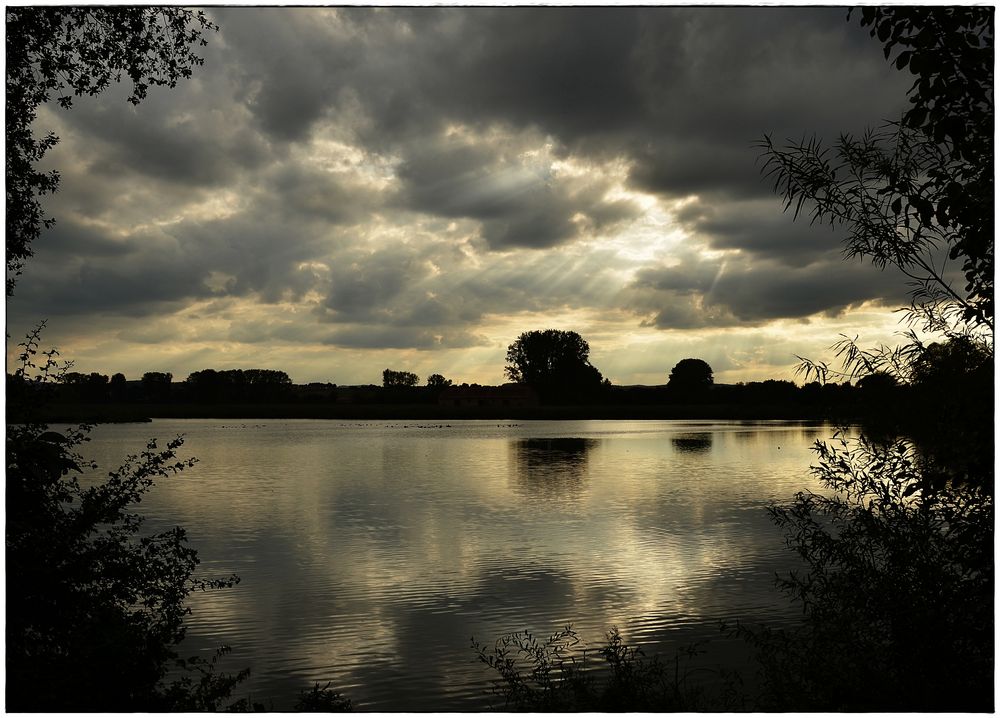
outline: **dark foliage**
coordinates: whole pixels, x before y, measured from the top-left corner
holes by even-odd
[[[427,386],[438,389],[442,389],[450,386],[453,384],[452,380],[446,378],[440,374],[436,373],[430,375],[427,380]]]
[[[147,372],[143,374],[141,381],[143,392],[147,399],[154,401],[164,401],[169,399],[171,394],[173,375],[169,372]]]
[[[871,27],[870,34],[884,44],[885,56],[899,69],[907,68],[916,77],[908,95],[912,106],[904,113],[900,126],[902,132],[913,132],[940,147],[943,156],[926,167],[927,177],[888,176],[887,194],[895,195],[893,201],[912,208],[925,226],[932,223],[949,230],[950,259],[962,259],[968,297],[965,320],[982,319],[993,316],[994,220],[993,122],[984,120],[993,116],[993,7],[867,7],[861,9],[861,25]]]
[[[955,324],[956,320],[993,330],[993,9],[981,7],[863,8],[862,21],[883,44],[887,59],[898,49],[893,61],[898,68],[906,67],[917,76],[908,94],[912,106],[901,118],[861,137],[842,136],[832,150],[815,138],[779,149],[768,136],[762,141],[764,172],[797,215],[804,205],[811,205],[813,221],[845,225],[851,232],[846,255],[867,257],[878,267],[895,266],[909,278],[916,312],[911,316],[935,331]],[[965,291],[955,290],[948,278],[947,260],[961,260],[966,282]]]
[[[646,656],[641,648],[627,646],[616,627],[607,634],[607,642],[600,648],[589,652],[580,648],[577,633],[568,627],[542,640],[527,631],[501,636],[491,648],[472,641],[478,660],[498,674],[493,687],[494,693],[503,699],[502,710],[539,712],[620,711],[695,711],[733,709],[737,704],[731,681],[726,683],[726,689],[711,697],[693,677],[696,670],[689,664],[699,652],[695,647],[679,649],[672,660]]]
[[[701,359],[688,358],[680,360],[673,368],[668,379],[668,388],[677,391],[695,391],[706,388],[712,385],[714,381],[713,371],[708,363]]]
[[[820,461],[813,471],[832,495],[801,492],[791,504],[774,506],[770,511],[776,523],[785,530],[788,543],[804,560],[804,569],[781,579],[780,584],[804,609],[804,624],[798,631],[780,631],[742,627],[741,632],[759,649],[764,683],[763,708],[768,710],[877,711],[991,711],[993,703],[993,509],[991,497],[979,488],[958,485],[925,490],[921,458],[908,443],[897,440],[881,446],[865,439],[854,441],[841,437],[833,444],[816,443]]]
[[[275,401],[288,397],[293,382],[286,372],[280,370],[262,369],[244,369],[222,370],[206,369],[191,373],[185,381],[185,388],[191,399],[201,402],[220,401]]]
[[[345,712],[353,710],[351,700],[344,697],[338,692],[331,689],[330,682],[323,686],[317,683],[308,691],[302,692],[294,708],[297,712]]]
[[[592,398],[603,385],[602,375],[589,361],[590,346],[577,332],[548,329],[522,333],[507,349],[505,373],[511,381],[532,386],[546,399]]]
[[[992,346],[973,341],[968,337],[956,336],[941,342],[928,344],[914,359],[910,370],[911,398],[906,406],[907,414],[898,422],[907,435],[914,439],[921,451],[923,476],[928,485],[937,486],[948,484],[976,485],[992,495],[994,490],[994,375]]]
[[[405,371],[396,371],[386,368],[383,372],[383,387],[387,388],[394,387],[415,387],[419,381],[419,377],[413,373]]]
[[[62,375],[61,382],[71,388],[72,395],[80,401],[103,401],[108,399],[110,387],[109,378],[105,375],[95,372],[86,375],[78,372],[67,372]]]
[[[206,43],[201,33],[216,28],[202,12],[173,7],[110,7],[29,6],[6,8],[6,234],[7,296],[11,295],[25,260],[33,254],[32,246],[43,228],[51,227],[55,220],[45,216],[39,197],[57,191],[59,172],[38,172],[37,163],[59,140],[52,132],[37,138],[31,129],[39,107],[55,96],[62,107],[70,107],[74,96],[96,95],[126,75],[132,86],[128,101],[138,105],[152,86],[174,87],[180,79],[190,77],[193,68],[204,61],[192,49]]]
[[[160,448],[154,439],[101,482],[83,486],[77,476],[97,467],[79,454],[79,448],[87,439],[88,425],[58,433],[30,420],[31,407],[43,396],[46,385],[63,374],[53,352],[43,353],[44,363],[37,365],[39,329],[25,340],[15,376],[20,380],[23,423],[6,425],[6,627],[7,709],[15,711],[103,711],[204,710],[218,708],[247,672],[227,676],[215,672],[216,659],[181,658],[175,649],[184,636],[185,600],[191,592],[231,586],[239,579],[204,580],[193,576],[199,560],[180,527],[157,533],[146,532],[134,507],[158,478],[166,478],[191,466],[195,460],[176,460],[180,437]]]
[[[814,204],[813,220],[845,223],[852,229],[847,254],[870,257],[878,267],[896,266],[912,279],[915,291],[906,318],[943,338],[927,346],[911,329],[903,346],[863,349],[849,337],[835,345],[846,377],[859,379],[859,394],[871,401],[906,396],[895,418],[913,441],[836,438],[832,444],[816,443],[819,462],[813,471],[827,493],[800,492],[791,503],[772,506],[771,515],[805,563],[802,571],[780,579],[780,585],[803,607],[803,627],[792,632],[742,626],[739,631],[759,649],[768,710],[879,711],[989,711],[993,710],[994,631],[993,482],[993,281],[992,8],[863,8],[862,21],[884,45],[887,58],[899,47],[894,63],[917,74],[903,120],[858,139],[842,136],[833,159],[817,140],[779,151],[765,138],[766,166],[789,205]],[[949,284],[941,255],[961,260],[967,283],[963,293]],[[825,363],[804,362],[803,369],[823,381],[832,372]]]

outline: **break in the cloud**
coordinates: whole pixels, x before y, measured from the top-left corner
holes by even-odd
[[[839,233],[791,220],[760,176],[754,142],[768,131],[778,138],[856,132],[900,113],[908,78],[888,67],[877,44],[839,8],[309,8],[219,7],[211,11],[220,26],[193,78],[132,108],[119,88],[78,102],[72,111],[44,107],[37,124],[62,138],[45,162],[62,173],[62,189],[45,203],[59,224],[44,234],[8,308],[8,332],[15,336],[43,317],[50,321],[45,339],[89,372],[170,370],[179,376],[206,367],[269,366],[286,369],[296,381],[371,382],[386,365],[480,382],[501,382],[505,347],[521,331],[552,326],[577,330],[590,340],[593,360],[613,381],[660,383],[675,361],[692,354],[710,360],[722,381],[789,375],[793,354],[820,353],[841,331],[887,341],[894,325],[889,309],[905,298],[901,279],[842,259]]]

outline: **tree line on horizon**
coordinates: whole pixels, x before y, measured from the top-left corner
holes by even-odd
[[[613,386],[589,360],[589,345],[577,332],[549,329],[522,333],[508,348],[505,376],[513,382],[532,387],[543,405],[600,405],[633,406],[678,405],[765,406],[793,407],[815,416],[895,418],[918,427],[927,406],[950,406],[949,398],[987,389],[992,382],[992,358],[973,342],[959,338],[928,345],[912,363],[911,371],[905,378],[880,370],[850,381],[810,381],[800,385],[782,378],[716,385],[711,365],[699,358],[684,358],[674,365],[662,386]],[[286,372],[273,369],[216,369],[194,371],[182,382],[174,382],[172,372],[145,372],[140,380],[128,381],[124,374],[66,372],[57,384],[48,387],[54,401],[65,404],[140,404],[144,403],[199,404],[282,404],[340,402],[360,404],[435,404],[443,391],[454,386],[478,388],[480,384],[458,384],[438,373],[431,374],[422,387],[417,373],[385,368],[381,385],[344,386],[328,383],[294,384]],[[16,376],[8,375],[8,392],[15,397],[22,389]]]

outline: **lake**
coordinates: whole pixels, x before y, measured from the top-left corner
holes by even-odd
[[[107,471],[153,436],[162,444],[181,433],[186,440],[178,455],[200,460],[193,469],[158,483],[139,507],[154,527],[181,524],[199,552],[203,576],[241,575],[236,588],[194,595],[186,652],[207,652],[224,643],[233,647],[221,666],[233,672],[248,665],[253,673],[235,693],[287,711],[302,688],[330,681],[362,710],[479,710],[496,700],[487,693],[493,675],[477,661],[469,639],[490,644],[503,634],[524,629],[546,635],[571,624],[588,646],[598,647],[605,632],[616,625],[629,643],[669,655],[686,642],[709,640],[702,661],[739,662],[739,645],[719,632],[720,619],[790,622],[799,612],[774,586],[774,575],[797,564],[764,510],[768,503],[817,486],[808,469],[813,441],[830,437],[833,427],[800,422],[626,421],[468,421],[157,420],[149,424],[99,425],[84,450]]]

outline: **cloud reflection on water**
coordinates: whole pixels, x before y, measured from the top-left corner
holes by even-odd
[[[157,518],[187,526],[209,574],[236,570],[244,580],[235,590],[198,595],[193,605],[191,644],[207,648],[226,641],[236,647],[228,666],[253,666],[252,690],[258,696],[294,693],[304,680],[332,680],[361,706],[374,709],[435,708],[434,695],[446,689],[456,705],[474,709],[488,678],[467,647],[470,634],[487,642],[503,633],[526,628],[544,634],[571,622],[591,645],[613,624],[654,650],[676,630],[718,636],[714,621],[783,602],[770,585],[784,551],[761,506],[804,487],[813,429],[790,425],[752,426],[686,422],[562,422],[500,427],[473,422],[434,434],[394,425],[359,427],[327,422],[284,422],[259,432],[222,432],[211,422],[185,421],[100,429],[124,436],[187,432],[190,452],[202,460],[188,476],[160,484],[142,509]]]

